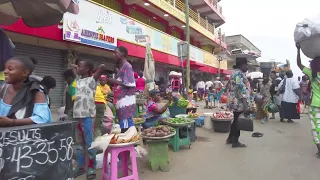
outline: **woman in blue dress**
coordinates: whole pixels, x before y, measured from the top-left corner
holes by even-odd
[[[0,86],[0,127],[17,126],[36,124],[52,122],[52,118],[50,110],[48,106],[44,92],[44,88],[36,81],[29,77],[33,71],[36,63],[35,59],[25,56],[20,56],[18,57],[14,57],[7,61],[4,72],[5,76],[5,84]]]

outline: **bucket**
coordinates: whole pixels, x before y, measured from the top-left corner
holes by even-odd
[[[213,128],[213,124],[211,120],[211,118],[213,115],[213,113],[206,113],[202,114],[204,115],[204,126],[206,129],[210,129],[211,130]]]

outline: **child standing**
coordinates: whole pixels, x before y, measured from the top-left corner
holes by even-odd
[[[87,151],[88,164],[87,179],[96,179],[96,174],[95,170],[96,168],[96,150],[92,149],[88,150],[93,140],[93,129],[94,131],[93,122],[93,118],[95,115],[95,103],[94,98],[96,87],[96,82],[101,75],[105,68],[104,64],[100,65],[96,72],[91,76],[94,67],[92,63],[86,60],[80,60],[77,65],[74,66],[74,71],[77,75],[76,80],[76,89],[73,110],[73,118],[78,122],[76,130],[76,150],[77,166],[74,172],[74,177],[77,177],[85,172],[85,157],[84,152]]]

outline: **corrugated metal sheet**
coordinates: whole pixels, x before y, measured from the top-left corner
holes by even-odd
[[[53,49],[41,47],[30,45],[15,43],[16,46],[15,51],[15,56],[20,55],[33,57],[37,59],[38,63],[36,66],[34,73],[39,76],[43,77],[44,76],[51,76],[56,79],[57,84],[56,88],[52,90],[51,90],[50,94],[51,102],[51,107],[57,108],[62,106],[63,102],[64,83],[63,76],[63,52],[60,50]]]

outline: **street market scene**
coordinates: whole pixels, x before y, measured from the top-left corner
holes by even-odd
[[[316,168],[320,166],[320,30],[320,14],[317,9],[320,3],[308,0],[302,4],[286,7],[288,2],[257,2],[253,0],[232,1],[228,0],[34,0],[27,1],[0,0],[0,180],[92,180],[96,179],[107,180],[174,180],[209,179],[228,180],[239,179],[310,180],[319,178],[320,174]],[[270,18],[268,8],[274,8],[274,19]],[[283,13],[283,8],[287,8],[287,14]],[[246,20],[240,18],[251,16]]]

